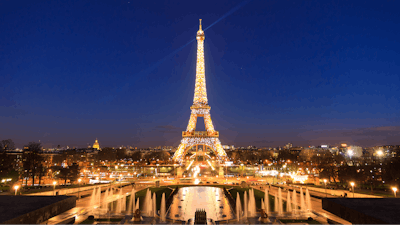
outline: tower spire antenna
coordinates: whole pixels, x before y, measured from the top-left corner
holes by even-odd
[[[202,30],[202,24],[201,23],[202,19],[199,19],[199,30]]]

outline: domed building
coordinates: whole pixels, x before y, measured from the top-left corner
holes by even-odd
[[[96,139],[94,144],[93,144],[92,148],[99,150],[100,148],[99,144],[97,139]]]

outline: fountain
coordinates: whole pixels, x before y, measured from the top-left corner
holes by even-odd
[[[128,215],[132,215],[130,214],[132,213],[136,210],[134,210],[135,206],[135,190],[136,189],[132,188],[132,193],[131,191],[130,199],[127,212]]]
[[[107,206],[109,195],[108,197],[109,193],[108,195],[109,192],[107,188],[106,190],[103,198],[102,207],[103,209],[107,209],[108,205]]]
[[[101,203],[101,187],[98,187],[97,196],[95,196],[99,199],[98,200],[97,204],[100,209]]]
[[[264,205],[265,203],[265,212],[268,214],[270,210],[268,209],[270,208],[269,203],[269,197],[268,190],[265,190]]]
[[[156,217],[157,213],[156,215],[157,211],[156,204],[156,193],[155,192],[153,193],[152,204],[153,208],[152,209],[153,215],[152,213],[153,217]]]
[[[297,203],[296,191],[294,189],[293,192],[292,198],[293,204],[293,213],[296,214],[298,210]]]
[[[162,196],[160,211],[160,217],[161,221],[165,222],[166,220],[165,216],[166,212],[166,206],[165,197],[165,193],[163,193]]]
[[[304,196],[302,188],[300,188],[300,201],[301,211],[305,211],[305,205]]]
[[[127,195],[123,195],[121,200],[121,204],[122,204],[121,210],[126,212],[126,205]]]
[[[241,202],[239,193],[237,193],[236,204],[236,213],[237,221],[239,221],[241,216],[241,210],[242,212],[241,207]]]
[[[97,199],[96,196],[96,188],[94,188],[92,192],[92,193],[89,203],[89,207],[94,207],[95,203],[95,199]]]
[[[312,210],[312,208],[310,196],[308,188],[306,190],[306,198],[307,210],[310,211]]]
[[[248,212],[249,210],[248,215],[250,217],[254,217],[256,213],[256,207],[255,202],[254,189],[250,189],[249,192],[249,197]]]
[[[282,195],[281,188],[279,188],[278,191],[278,215],[282,215],[283,213],[283,206]]]
[[[244,204],[243,202],[244,206],[244,217],[247,218],[248,216],[248,205],[247,192],[244,192]]]
[[[117,202],[115,213],[118,213],[116,214],[121,213],[122,209],[121,208],[122,203],[121,205],[121,199],[118,195],[117,199],[118,198],[116,202]]]
[[[151,196],[150,196],[151,194],[149,190],[150,189],[147,189],[144,201],[144,203],[143,210],[145,215],[146,213],[146,216],[150,216],[150,212],[152,208],[151,205],[152,201],[151,200]]]
[[[291,212],[292,210],[291,202],[290,199],[291,201],[290,196],[290,192],[288,189],[287,195],[286,208],[286,212]]]

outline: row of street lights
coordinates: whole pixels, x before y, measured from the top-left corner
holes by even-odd
[[[354,199],[354,188],[355,184],[354,182],[350,182],[351,187],[352,187],[353,197]],[[398,189],[396,187],[392,187],[392,191],[394,192],[394,196],[396,199],[396,193]],[[326,198],[327,196],[327,186],[326,188],[327,179],[324,179],[325,188]]]
[[[78,180],[79,185],[78,190],[78,200],[80,196],[79,197],[80,193],[80,184],[82,180],[80,177]],[[53,194],[55,197],[55,187],[57,183],[56,181],[53,181]],[[14,187],[15,193],[16,196],[18,191],[18,190],[20,186],[19,185],[15,185]]]

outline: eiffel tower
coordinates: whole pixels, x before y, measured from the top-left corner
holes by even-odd
[[[215,130],[211,119],[210,112],[211,107],[208,104],[205,76],[204,49],[204,40],[205,38],[200,19],[199,29],[196,36],[197,42],[197,53],[196,76],[195,88],[193,104],[190,108],[191,109],[191,113],[188,125],[186,131],[182,131],[182,140],[172,159],[181,162],[189,149],[193,147],[203,146],[203,152],[208,147],[212,149],[218,159],[221,160],[226,157],[226,153],[222,147],[219,137],[219,132]],[[205,125],[206,131],[196,131],[197,117],[203,117]]]

